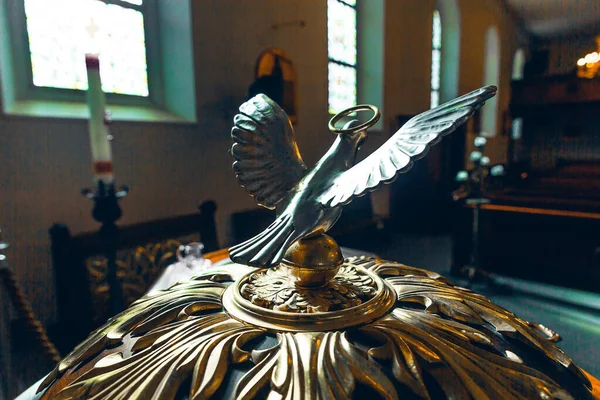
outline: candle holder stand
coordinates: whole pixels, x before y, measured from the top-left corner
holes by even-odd
[[[480,264],[480,218],[482,205],[488,204],[492,201],[484,196],[487,185],[489,176],[499,176],[504,175],[504,167],[501,165],[489,166],[490,159],[482,154],[487,140],[483,137],[479,136],[474,139],[475,150],[470,155],[470,160],[475,166],[470,170],[464,170],[457,173],[456,180],[461,183],[460,187],[451,194],[454,201],[459,201],[465,199],[466,204],[473,207],[473,213],[471,233],[471,250],[468,264],[454,272],[467,277],[469,285],[477,281],[483,281],[490,284],[491,280],[488,272],[483,269]]]
[[[86,197],[94,201],[94,206],[92,210],[92,215],[95,220],[102,224],[98,232],[102,242],[102,251],[107,261],[107,281],[109,288],[109,307],[110,315],[115,315],[125,309],[124,299],[121,286],[118,281],[116,260],[119,240],[119,228],[115,223],[122,215],[122,211],[119,205],[119,200],[127,195],[129,190],[127,186],[121,186],[120,190],[116,190],[116,186],[99,181],[95,192],[88,188],[82,190],[82,194]]]

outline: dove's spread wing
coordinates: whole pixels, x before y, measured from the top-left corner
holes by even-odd
[[[287,193],[305,174],[306,167],[302,159],[294,137],[294,130],[286,113],[275,102],[260,93],[240,106],[240,113],[235,116],[233,129],[231,134],[234,141],[231,151],[236,161],[233,164],[233,168],[240,183],[256,201],[261,206],[272,209],[284,198]]]
[[[332,185],[319,199],[320,203],[326,206],[333,207],[337,205],[349,203],[352,199],[373,190],[382,183],[390,183],[401,172],[407,171],[412,165],[413,160],[419,159],[425,155],[429,147],[454,130],[472,116],[475,111],[483,105],[485,101],[495,95],[497,87],[489,86],[474,91],[414,117],[410,120],[378,149],[362,161],[336,177]]]

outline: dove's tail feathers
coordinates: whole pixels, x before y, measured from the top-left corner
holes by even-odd
[[[275,220],[270,226],[261,233],[254,237],[238,245],[231,247],[229,250],[231,260],[237,263],[258,267],[271,267],[279,264],[291,242],[295,239],[294,234],[295,232],[291,216],[289,215],[284,215]]]

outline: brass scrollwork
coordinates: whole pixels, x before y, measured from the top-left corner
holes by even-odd
[[[437,274],[396,263],[361,257],[344,261],[386,283],[378,291],[393,288],[395,307],[373,321],[339,329],[319,329],[318,319],[349,311],[319,312],[307,314],[278,311],[282,318],[305,315],[314,319],[315,331],[300,331],[269,329],[233,318],[223,307],[223,296],[241,287],[226,284],[241,274],[252,275],[250,268],[233,264],[220,270],[197,276],[168,290],[143,298],[95,332],[60,363],[39,387],[39,398],[170,399],[183,394],[191,399],[228,396],[240,399],[273,397],[296,399],[364,398],[370,396],[391,399],[407,398],[510,399],[532,398],[593,399],[590,382],[566,355],[524,321],[480,295],[454,285]],[[260,347],[261,340],[271,338],[272,345]]]
[[[284,268],[262,270],[250,275],[248,282],[241,287],[242,296],[253,303],[278,311],[307,313],[333,311],[345,309],[359,305],[373,297],[376,292],[376,286],[369,275],[360,273],[354,266],[341,267],[336,277],[321,287],[315,288],[305,288],[297,286],[294,278],[290,276]]]

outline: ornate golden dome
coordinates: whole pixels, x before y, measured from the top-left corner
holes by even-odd
[[[318,293],[311,293],[312,289],[293,289],[281,276],[231,263],[152,296],[143,298],[95,332],[62,361],[40,386],[38,397],[42,399],[117,398],[137,399],[266,398],[310,399],[315,398],[398,398],[515,399],[528,398],[593,399],[591,382],[579,368],[532,325],[475,293],[456,286],[436,273],[374,258],[360,257],[346,260],[337,277]],[[242,294],[242,287],[266,278],[265,291],[254,291],[255,314],[242,314],[227,297]],[[391,304],[387,300],[371,303],[385,290],[393,293]]]

